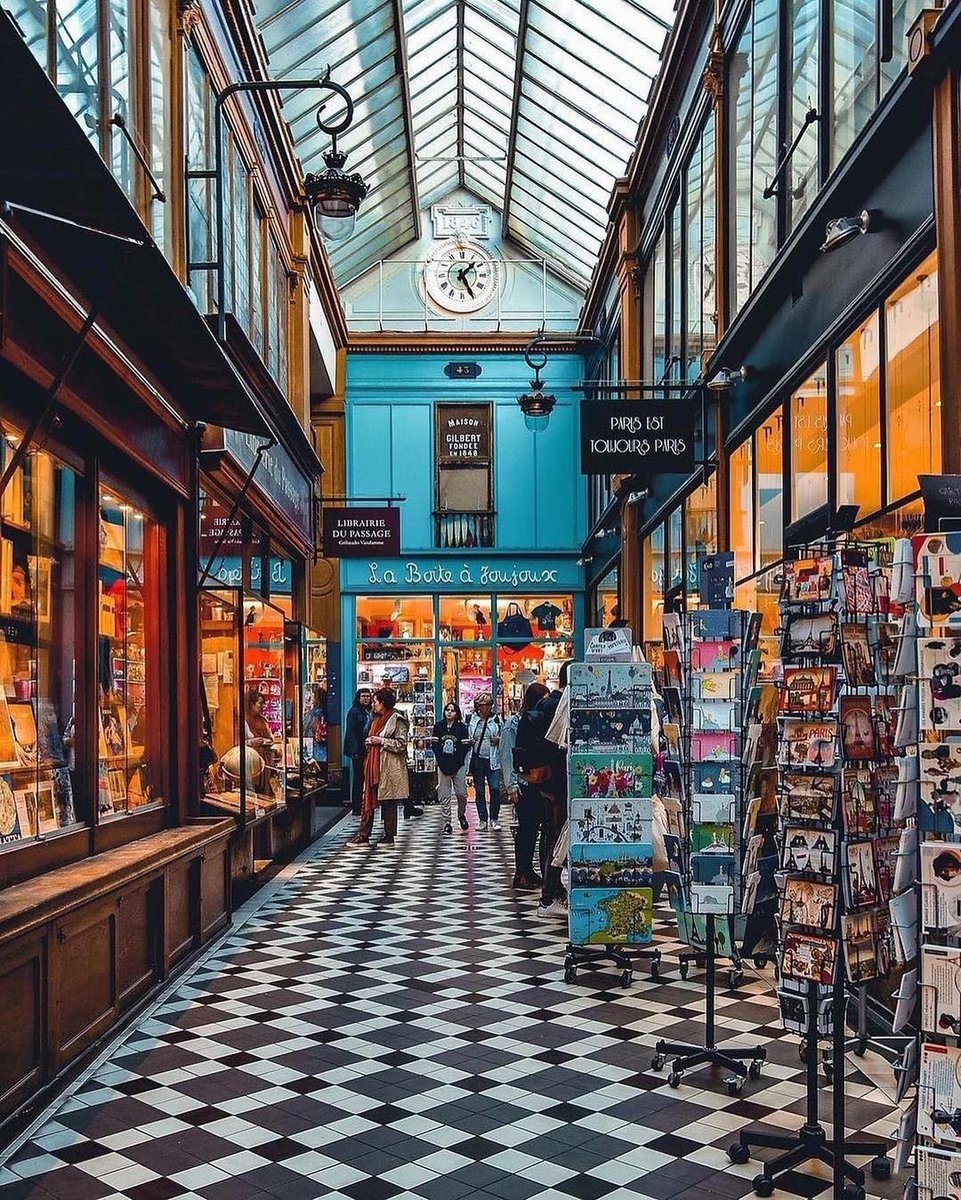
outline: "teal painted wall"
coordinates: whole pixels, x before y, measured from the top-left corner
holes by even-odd
[[[544,373],[548,388],[558,399],[548,429],[534,434],[526,428],[516,398],[529,387],[530,373],[520,352],[478,355],[361,353],[348,354],[346,399],[348,495],[355,496],[406,495],[401,511],[402,553],[433,552],[434,466],[433,427],[435,403],[486,402],[494,404],[494,445],[496,544],[486,555],[510,550],[525,553],[578,554],[586,534],[587,500],[585,477],[579,475],[579,394],[571,388],[583,379],[583,363],[579,355],[552,356]],[[480,362],[482,374],[476,381],[450,380],[443,374],[446,363],[459,360]]]

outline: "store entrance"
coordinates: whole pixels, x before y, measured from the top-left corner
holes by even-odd
[[[445,648],[441,652],[443,704],[455,701],[466,716],[472,713],[476,697],[485,692],[494,694],[494,647],[489,646],[469,646]]]

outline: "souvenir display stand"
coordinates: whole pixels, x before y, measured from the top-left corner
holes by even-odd
[[[705,966],[705,1042],[703,1046],[658,1040],[651,1066],[658,1071],[672,1057],[669,1085],[678,1086],[685,1071],[714,1065],[730,1072],[725,1081],[731,1094],[739,1094],[745,1077],[758,1078],[766,1055],[764,1048],[718,1047],[716,1043],[716,991],[719,948],[733,958],[734,913],[742,911],[743,877],[736,833],[743,825],[742,735],[745,697],[750,694],[758,663],[756,645],[759,623],[751,613],[719,609],[664,616],[665,685],[680,692],[683,757],[687,779],[686,828],[689,840],[683,864],[686,884],[679,899],[678,916],[682,934],[696,949],[682,957],[681,974],[686,978],[691,959]],[[698,917],[703,920],[704,949],[696,948]],[[740,975],[740,960],[736,956],[733,975]]]
[[[570,719],[568,757],[569,793],[569,939],[565,959],[565,981],[574,982],[579,967],[595,968],[610,962],[620,973],[623,986],[631,983],[634,958],[649,959],[652,979],[657,977],[661,951],[645,947],[653,940],[652,737],[652,670],[648,664],[618,661],[572,663],[569,672]]]
[[[891,657],[878,651],[890,611],[888,575],[880,563],[877,546],[819,544],[799,549],[785,565],[781,599],[782,675],[779,709],[780,953],[779,996],[784,1026],[802,1035],[801,1053],[806,1065],[806,1120],[796,1135],[753,1130],[742,1133],[728,1151],[733,1162],[748,1162],[753,1147],[783,1150],[753,1181],[756,1195],[771,1195],[782,1176],[807,1162],[820,1161],[832,1169],[834,1200],[863,1200],[864,1171],[845,1156],[870,1156],[873,1178],[888,1179],[892,1165],[883,1142],[845,1140],[845,1021],[849,990],[890,973],[891,937],[885,906],[897,869],[897,836],[892,850],[896,700],[890,689],[893,678]],[[819,1123],[819,1041],[830,1040],[833,1065],[832,1136]]]

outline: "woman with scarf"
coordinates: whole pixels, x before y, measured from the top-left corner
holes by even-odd
[[[367,755],[364,764],[363,808],[360,826],[356,835],[347,844],[353,847],[369,844],[376,808],[381,807],[384,835],[379,844],[394,846],[398,820],[397,803],[409,801],[409,781],[407,765],[408,721],[403,712],[396,710],[396,695],[391,689],[381,688],[373,696],[373,717],[366,738]]]

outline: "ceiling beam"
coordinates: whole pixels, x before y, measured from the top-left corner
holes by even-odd
[[[404,120],[405,138],[408,162],[408,176],[414,225],[414,241],[421,237],[421,217],[416,172],[415,145],[409,77],[407,44],[403,15],[403,0],[392,0],[392,7],[396,47],[395,60],[395,71],[398,76]]]
[[[509,232],[510,210],[514,171],[515,150],[518,130],[520,102],[528,28],[530,0],[520,0],[514,83],[511,110],[511,120],[507,150],[507,167],[504,196],[502,208],[502,228],[505,235]]]
[[[456,59],[457,147],[456,151],[457,157],[458,185],[463,187],[465,178],[464,157],[464,106],[466,101],[465,80],[465,39],[466,9],[465,0],[457,0],[456,25],[457,34],[456,51]]]

